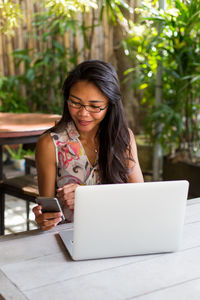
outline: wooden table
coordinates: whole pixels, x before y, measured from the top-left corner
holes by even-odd
[[[188,200],[182,245],[180,251],[175,253],[147,255],[117,258],[86,261],[75,262],[71,260],[60,239],[57,232],[64,229],[70,228],[72,224],[67,224],[58,226],[53,230],[46,232],[42,232],[38,230],[26,233],[8,236],[0,237],[0,292],[5,299],[10,299],[53,300],[57,299],[78,300],[123,300],[127,299],[150,300],[185,300],[200,299],[200,197],[192,200]]]
[[[2,151],[2,146],[6,144],[24,144],[35,143],[40,135],[46,130],[55,125],[55,122],[60,119],[60,115],[51,114],[27,113],[0,113],[0,180],[2,179],[3,175]]]
[[[55,122],[60,119],[60,115],[51,114],[19,113],[0,113],[0,182],[3,182],[3,145],[10,144],[24,144],[35,143],[38,139],[41,134],[46,130],[55,125]],[[4,234],[4,199],[2,193],[0,193],[0,234]]]

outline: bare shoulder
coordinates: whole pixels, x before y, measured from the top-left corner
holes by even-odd
[[[54,145],[51,135],[49,134],[51,133],[46,133],[39,137],[36,147],[36,150],[40,150],[45,149],[50,150],[52,149],[53,151]]]
[[[51,196],[51,197],[55,195],[55,191],[56,171],[56,153],[54,143],[52,138],[51,137],[50,133],[46,133],[40,137],[37,143],[36,148],[36,161],[38,180],[39,192],[41,196]]]
[[[38,140],[37,145],[41,146],[45,145],[46,146],[51,146],[53,145],[53,141],[51,136],[50,133],[46,133],[42,135],[41,135]]]
[[[43,157],[46,156],[48,157],[49,156],[55,155],[55,149],[53,141],[51,136],[50,133],[45,133],[39,138],[36,147],[36,157],[37,159],[38,155]]]
[[[131,155],[133,160],[131,161],[130,159],[129,164],[129,168],[132,169],[132,170],[129,176],[128,182],[142,182],[144,181],[142,173],[139,162],[138,157],[137,148],[136,144],[135,137],[131,129],[129,127],[130,141],[130,145]]]
[[[129,127],[128,129],[130,137],[130,143],[133,147],[133,145],[136,146],[136,144],[135,137],[133,132]]]

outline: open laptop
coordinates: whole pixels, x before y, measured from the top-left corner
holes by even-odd
[[[110,257],[136,255],[155,253],[170,252],[176,251],[180,247],[189,183],[182,179],[181,181],[171,181],[121,184],[81,186],[76,189],[75,194],[74,225],[72,230],[66,230],[59,233],[73,260],[93,259]]]

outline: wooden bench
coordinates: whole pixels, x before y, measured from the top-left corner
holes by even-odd
[[[35,198],[39,195],[37,181],[37,177],[31,174],[27,174],[29,175],[20,176],[8,179],[4,179],[4,180],[0,182],[0,189],[1,215],[1,230],[0,234],[4,235],[4,222],[5,200],[5,194],[9,195],[22,199],[26,201],[26,208],[27,222],[26,220],[27,226],[27,230],[29,230],[29,206],[30,202],[34,202],[35,204]]]
[[[31,187],[30,194],[28,191],[28,187],[25,180],[25,190],[24,187],[24,181],[22,178],[16,182],[12,179],[12,184],[15,183],[14,187],[11,187],[11,181],[3,178],[3,146],[8,145],[29,144],[36,143],[39,137],[48,129],[55,125],[56,121],[60,120],[61,116],[53,114],[29,113],[4,113],[0,112],[0,120],[1,118],[0,127],[0,198],[0,234],[3,234],[4,230],[4,219],[5,199],[5,194],[14,195],[18,195],[18,197],[27,201],[27,207],[28,205],[28,201],[32,201],[38,193],[34,193]]]
[[[25,172],[26,174],[30,174],[31,172],[31,167],[36,168],[35,156],[34,155],[32,156],[25,155],[24,157],[25,161]]]

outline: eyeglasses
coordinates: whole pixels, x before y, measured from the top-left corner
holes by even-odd
[[[88,112],[95,113],[99,113],[103,110],[104,110],[109,106],[107,105],[103,108],[99,106],[94,105],[90,104],[92,105],[84,105],[78,102],[74,101],[70,99],[68,99],[68,102],[69,106],[73,107],[71,108],[80,109],[82,107],[84,107]]]

